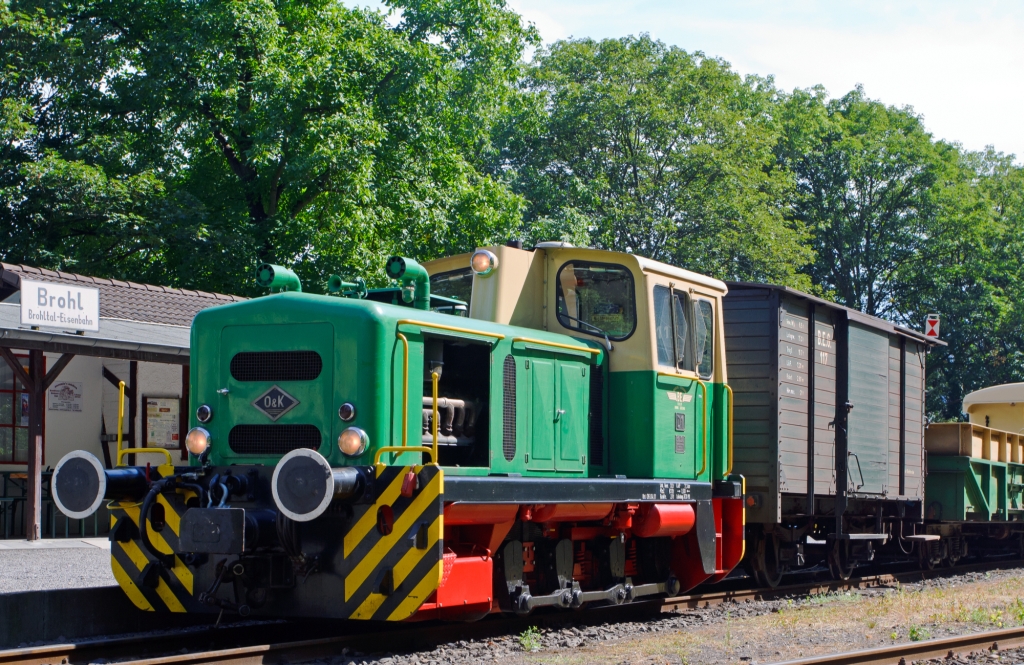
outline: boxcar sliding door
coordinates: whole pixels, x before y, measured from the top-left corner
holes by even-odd
[[[854,406],[849,416],[847,473],[849,492],[861,494],[882,494],[888,491],[889,436],[888,427],[889,379],[889,336],[883,332],[850,320],[848,332],[849,357],[848,376],[848,400]]]

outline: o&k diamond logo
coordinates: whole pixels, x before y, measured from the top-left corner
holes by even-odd
[[[275,385],[251,403],[253,406],[275,421],[299,404],[299,401]]]

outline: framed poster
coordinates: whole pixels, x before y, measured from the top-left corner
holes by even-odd
[[[175,397],[142,396],[145,404],[145,447],[155,447],[178,450],[180,446],[180,399]]]

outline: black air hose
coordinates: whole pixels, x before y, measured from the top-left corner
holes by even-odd
[[[206,490],[200,485],[195,483],[179,483],[177,487],[193,491],[197,496],[201,508],[204,504],[204,499]]]
[[[175,480],[175,476],[153,482],[142,504],[139,521],[140,539],[147,550],[160,562],[168,567],[173,567],[175,560],[174,554],[166,554],[158,551],[152,544],[149,538],[148,529],[148,513],[157,497],[164,489],[167,484],[171,483]]]

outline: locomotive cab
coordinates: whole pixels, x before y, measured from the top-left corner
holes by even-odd
[[[553,241],[527,251],[512,247],[490,247],[477,250],[494,256],[493,266],[485,273],[474,273],[471,253],[424,263],[433,285],[445,290],[453,283],[461,284],[459,296],[470,300],[469,318],[529,327],[588,340],[605,348],[607,358],[592,381],[607,383],[607,404],[591,404],[592,413],[602,410],[591,423],[591,474],[625,475],[631,477],[708,479],[725,478],[731,473],[729,438],[729,402],[722,316],[722,297],[728,292],[724,282],[630,254],[574,247]]]

